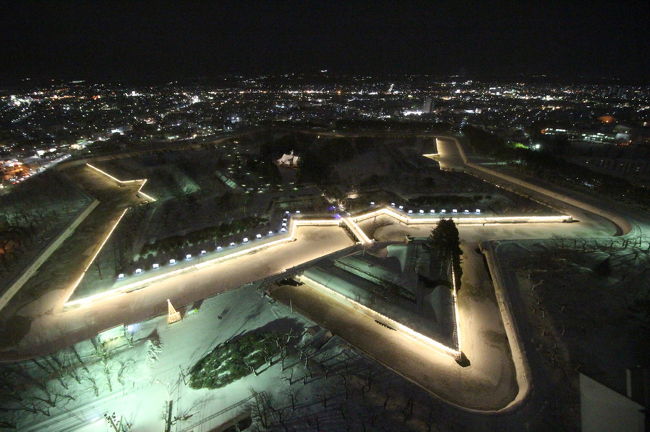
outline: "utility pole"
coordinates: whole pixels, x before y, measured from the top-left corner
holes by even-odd
[[[171,400],[167,401],[167,412],[165,426],[165,432],[171,432],[172,420],[172,412],[173,402],[174,401]]]

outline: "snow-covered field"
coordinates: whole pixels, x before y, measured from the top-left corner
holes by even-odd
[[[514,241],[501,243],[497,250],[500,259],[518,291],[522,303],[521,319],[530,323],[530,339],[535,351],[534,356],[540,358],[538,371],[546,376],[547,382],[538,380],[538,387],[541,392],[548,390],[553,423],[579,425],[580,413],[578,379],[578,372],[584,373],[622,394],[626,393],[625,378],[626,369],[646,364],[650,354],[650,315],[647,306],[650,301],[650,252],[647,243],[638,245],[633,239],[557,239],[542,241]]]
[[[233,411],[202,422],[212,414],[250,397],[253,391],[274,395],[281,386],[282,366],[277,364],[256,376],[250,375],[218,390],[192,389],[186,384],[188,369],[217,345],[234,336],[267,324],[280,318],[296,321],[296,325],[303,328],[307,323],[284,307],[273,306],[251,285],[204,301],[197,312],[188,314],[180,323],[168,325],[164,317],[129,326],[125,337],[121,336],[101,347],[101,333],[95,345],[88,340],[52,355],[27,362],[2,366],[3,385],[19,390],[23,401],[18,401],[5,393],[1,406],[18,410],[2,413],[0,418],[17,423],[18,430],[25,431],[59,430],[64,431],[106,431],[105,413],[115,413],[133,425],[133,430],[150,431],[164,430],[164,414],[167,401],[174,400],[172,417],[180,417],[186,420],[177,420],[174,431],[197,424],[193,431],[207,431],[227,420]],[[24,380],[25,374],[32,378]]]
[[[263,296],[257,286],[249,285],[203,301],[197,312],[186,314],[181,322],[169,325],[163,317],[127,327],[127,338],[119,337],[98,350],[89,340],[75,345],[79,357],[69,348],[51,356],[37,358],[33,361],[2,365],[3,389],[0,406],[19,410],[0,411],[0,422],[15,422],[19,431],[51,431],[104,432],[112,430],[103,415],[115,413],[115,422],[129,425],[131,431],[163,431],[169,417],[172,431],[199,432],[222,430],[235,422],[250,419],[253,430],[329,430],[375,430],[382,431],[411,430],[428,431],[432,422],[446,420],[439,430],[444,431],[456,424],[428,394],[391,371],[360,355],[339,338],[303,318],[292,310]],[[215,347],[232,337],[264,326],[270,329],[302,328],[306,331],[297,349],[291,350],[284,361],[260,367],[258,371],[217,390],[189,388],[188,370]],[[172,401],[171,416],[167,416],[168,402]]]

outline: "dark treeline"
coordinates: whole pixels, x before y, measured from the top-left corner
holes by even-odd
[[[155,242],[146,244],[142,247],[140,254],[143,257],[147,255],[162,252],[174,252],[197,243],[209,240],[216,240],[254,228],[266,223],[266,219],[251,216],[230,222],[224,222],[218,225],[208,227],[193,231],[183,235],[172,236],[157,240]]]

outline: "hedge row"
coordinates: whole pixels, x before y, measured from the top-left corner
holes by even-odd
[[[144,244],[140,252],[140,256],[146,256],[149,254],[154,254],[160,252],[173,252],[207,240],[216,240],[242,232],[243,232],[267,223],[267,219],[252,216],[229,222],[231,223],[224,222],[218,225],[208,227],[193,231],[183,235],[172,236],[157,240],[152,243]]]

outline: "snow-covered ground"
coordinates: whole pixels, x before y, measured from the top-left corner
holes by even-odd
[[[501,263],[521,301],[520,319],[529,324],[528,338],[533,348],[529,354],[539,358],[537,372],[546,378],[538,381],[538,389],[552,403],[551,408],[555,422],[579,426],[579,408],[578,371],[596,379],[621,394],[625,394],[625,369],[646,364],[650,350],[648,327],[650,320],[647,305],[650,300],[650,254],[647,243],[636,246],[628,239],[612,239],[595,241],[587,239],[553,240],[541,241],[510,241],[500,243],[496,249]]]
[[[76,366],[76,371],[62,376],[62,381],[70,388],[66,390],[59,379],[42,380],[52,395],[60,395],[54,407],[49,407],[50,416],[18,411],[18,429],[22,431],[106,431],[107,427],[102,415],[114,412],[133,425],[133,431],[164,431],[164,414],[167,401],[173,400],[173,416],[187,418],[177,422],[172,430],[181,430],[194,424],[193,431],[208,431],[237,414],[237,408],[212,419],[213,414],[250,397],[253,391],[273,395],[281,390],[283,373],[281,364],[277,364],[256,376],[252,374],[219,390],[193,389],[185,384],[187,371],[200,359],[217,345],[234,336],[259,327],[282,318],[295,321],[301,327],[309,324],[283,306],[273,306],[252,285],[205,300],[197,312],[188,315],[180,322],[168,326],[165,316],[130,326],[134,340],[132,348],[122,342],[120,349],[108,348],[107,360],[103,361],[88,341],[76,345],[89,371],[85,372],[82,366]],[[43,397],[44,392],[31,385],[29,390],[22,390],[23,397]],[[30,369],[32,375],[37,376],[39,371],[36,365],[27,361],[24,367]],[[54,357],[74,361],[68,349]],[[150,340],[160,340],[159,350],[151,344]],[[38,363],[47,364],[47,359],[37,358]],[[74,373],[82,379],[79,384],[73,377]],[[17,369],[19,365],[8,365]],[[97,396],[93,388],[96,384]]]
[[[310,322],[289,307],[270,302],[256,286],[250,285],[203,301],[198,312],[185,316],[181,322],[168,325],[163,317],[136,324],[128,329],[133,332],[133,348],[121,342],[121,350],[114,349],[104,362],[88,341],[76,345],[88,372],[79,367],[60,376],[69,388],[63,388],[55,373],[42,381],[56,402],[49,410],[50,416],[22,411],[0,413],[0,421],[17,421],[19,431],[107,432],[112,430],[103,415],[115,413],[116,422],[122,421],[131,425],[131,431],[164,431],[168,401],[172,401],[172,432],[209,432],[250,416],[255,430],[264,423],[264,430],[326,430],[330,431],[359,430],[393,431],[398,430],[429,430],[428,424],[446,419],[438,430],[447,431],[447,424],[457,424],[432,403],[428,393],[356,352],[340,339]],[[272,329],[289,325],[308,329],[300,345],[308,347],[301,355],[301,349],[291,352],[284,363],[280,361],[269,368],[261,367],[257,376],[252,374],[220,389],[190,389],[185,374],[195,363],[216,346],[234,336],[264,326]],[[19,380],[8,385],[21,387],[21,396],[43,408],[45,404],[30,397],[44,395],[36,381],[30,382],[27,392]],[[36,377],[40,369],[32,362],[25,362],[24,366]],[[57,359],[74,361],[69,348],[65,354],[56,354]],[[41,365],[54,364],[49,355],[47,360],[41,357],[36,359]],[[111,377],[112,392],[108,387],[107,375]],[[80,384],[73,377],[75,372],[80,378]],[[160,344],[153,344],[148,340],[159,340]],[[93,382],[98,387],[96,397]],[[9,394],[5,386],[4,399]],[[8,367],[20,368],[15,364]]]

